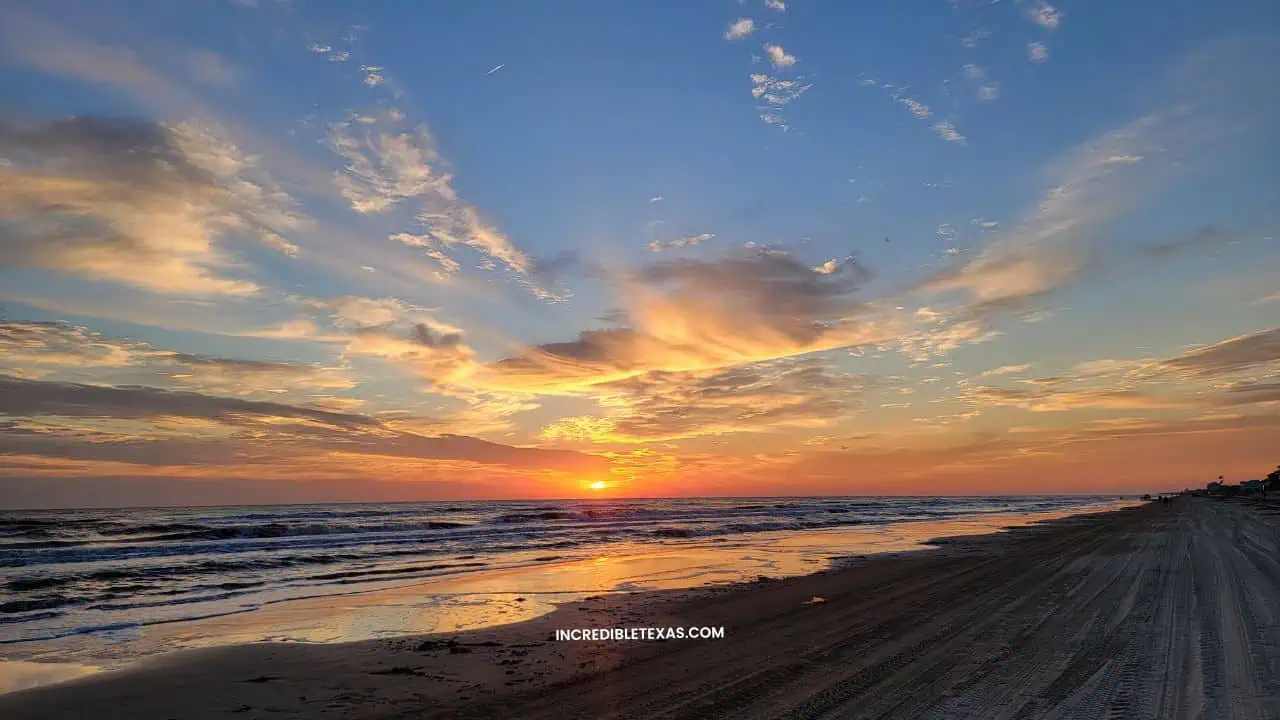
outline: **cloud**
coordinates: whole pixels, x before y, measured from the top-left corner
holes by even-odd
[[[955,142],[961,144],[965,144],[966,138],[956,130],[956,128],[950,122],[944,121],[934,123],[933,128],[940,138],[949,142]]]
[[[425,322],[412,324],[406,332],[380,327],[368,327],[355,329],[346,348],[346,354],[374,356],[410,369],[414,374],[438,391],[448,391],[452,386],[465,382],[475,369],[475,353],[464,341],[461,333],[444,331]]]
[[[1182,408],[1188,406],[1188,400],[1165,397],[1136,390],[1120,389],[1044,390],[1031,390],[991,387],[975,387],[968,392],[968,398],[982,404],[1003,405],[1013,405],[1036,412],[1053,412],[1086,409],[1107,409],[1120,410]]]
[[[411,247],[422,248],[424,254],[436,262],[439,266],[439,270],[447,275],[456,274],[460,269],[460,264],[445,253],[436,238],[430,235],[416,235],[409,233],[402,232],[390,235],[389,239]]]
[[[21,420],[0,437],[0,454],[166,465],[198,465],[206,471],[244,463],[260,463],[259,474],[276,463],[303,456],[313,472],[327,463],[325,456],[345,453],[373,457],[458,461],[531,470],[599,471],[608,467],[603,459],[566,451],[518,448],[458,435],[428,435],[398,430],[373,417],[283,404],[140,387],[112,387],[19,379],[0,375],[0,414]],[[181,429],[176,440],[163,428],[176,422]]]
[[[1274,44],[1244,44],[1236,48],[1223,44],[1212,46],[1182,62],[1160,87],[1162,102],[1150,111],[1113,130],[1074,147],[1048,168],[1049,186],[1036,207],[1017,224],[990,235],[990,240],[965,262],[954,265],[914,288],[927,292],[960,292],[968,295],[965,312],[981,314],[1019,308],[1080,276],[1097,252],[1098,230],[1171,180],[1176,169],[1152,159],[1167,157],[1172,152],[1184,153],[1224,140],[1262,114],[1251,102],[1246,110],[1233,109],[1230,121],[1223,116],[1238,83],[1252,78],[1244,63],[1275,55]],[[1116,162],[1113,158],[1144,157],[1143,162]]]
[[[1054,30],[1058,28],[1061,23],[1062,15],[1055,7],[1046,2],[1037,2],[1029,11],[1029,18],[1036,24],[1048,30]]]
[[[862,376],[834,371],[822,358],[801,358],[749,364],[725,370],[689,372],[653,372],[598,386],[594,393],[601,404],[619,411],[611,417],[569,417],[546,426],[541,434],[544,439],[596,443],[638,443],[744,432],[762,432],[788,428],[821,428],[835,426],[861,409],[867,380]]]
[[[1010,365],[1002,366],[985,371],[979,374],[979,377],[987,377],[1014,374],[1020,374],[1033,367],[1029,364],[1022,364],[1020,365]]]
[[[1170,241],[1149,245],[1143,248],[1143,253],[1147,256],[1154,259],[1165,259],[1186,252],[1211,249],[1238,242],[1243,238],[1242,233],[1214,227],[1204,227],[1194,232]]]
[[[467,247],[528,280],[535,263],[504,234],[482,218],[477,208],[461,199],[452,186],[452,174],[441,169],[444,161],[436,150],[434,138],[424,123],[411,132],[371,132],[353,135],[350,123],[340,123],[331,127],[329,142],[332,150],[347,161],[345,168],[334,176],[342,193],[357,214],[386,213],[409,199],[419,204],[416,218],[421,230],[393,234],[391,239],[415,247],[421,247],[448,273],[457,266],[448,256],[448,249],[458,246]],[[540,297],[555,297],[539,286],[530,283],[530,290]]]
[[[785,12],[786,8],[785,2],[782,0],[765,0],[765,8],[779,12]]]
[[[1229,406],[1280,403],[1280,381],[1244,381],[1232,384],[1225,389],[1218,398],[1219,404]]]
[[[428,234],[445,247],[456,245],[466,246],[503,265],[519,275],[528,275],[534,262],[498,229],[482,220],[477,209],[468,204],[437,197],[427,200],[427,207],[416,217],[426,228]]]
[[[677,372],[712,369],[841,347],[888,336],[888,322],[857,322],[858,304],[852,297],[866,274],[857,263],[847,263],[831,274],[817,273],[792,256],[779,251],[733,249],[723,258],[709,261],[685,259],[656,263],[612,277],[622,295],[630,327],[582,332],[574,341],[543,344],[486,366],[475,375],[477,384],[547,393],[576,392],[599,383],[621,380],[655,370]]]
[[[1158,372],[1168,372],[1191,378],[1203,378],[1242,372],[1280,362],[1280,328],[1273,328],[1235,337],[1187,352],[1179,356],[1161,361],[1154,366]]]
[[[270,417],[312,422],[344,429],[374,428],[379,424],[376,420],[364,416],[313,409],[278,403],[173,391],[149,387],[119,387],[21,379],[0,375],[0,413],[12,417],[29,417],[48,416],[126,420],[176,417],[234,422],[241,417]]]
[[[906,107],[916,120],[926,120],[934,115],[933,110],[924,103],[903,93],[904,87],[895,86],[884,82],[881,87],[888,91],[893,101]],[[935,133],[944,140],[964,145],[967,139],[948,121],[939,121],[932,124]],[[966,66],[975,68],[978,66]],[[998,94],[998,87],[995,92]]]
[[[457,201],[450,184],[452,177],[432,166],[440,161],[433,139],[424,125],[412,133],[366,132],[361,138],[348,134],[352,127],[345,122],[331,126],[329,138],[330,149],[347,161],[346,169],[334,174],[341,191],[358,214],[382,213],[407,198],[417,198],[430,194],[440,195],[447,202]]]
[[[393,297],[373,298],[351,295],[323,298],[305,298],[302,303],[307,307],[330,314],[334,327],[345,330],[383,326],[399,323],[429,322],[434,326],[449,332],[460,332],[460,330],[433,319],[428,309],[413,305]]]
[[[343,333],[337,339],[344,343],[344,355],[374,357],[405,368],[435,391],[449,394],[454,397],[470,397],[473,389],[469,379],[476,367],[476,352],[465,342],[463,329],[436,318],[430,310],[391,297],[375,298],[348,295],[326,298],[309,298],[304,301],[307,307],[329,314],[333,326]]]
[[[839,271],[842,265],[841,261],[835,258],[832,258],[815,267],[811,268],[813,272],[823,275],[830,275]]]
[[[1026,47],[1027,55],[1029,60],[1037,63],[1046,61],[1049,57],[1048,47],[1044,42],[1030,42]]]
[[[267,395],[278,396],[293,392],[327,389],[347,389],[356,385],[342,369],[313,364],[213,357],[158,348],[144,342],[106,337],[89,329],[63,323],[10,321],[0,324],[0,369],[28,378],[59,379],[91,378],[95,381],[140,382],[173,390],[195,390],[233,396]]]
[[[928,363],[963,346],[987,342],[1001,336],[1002,332],[989,329],[981,320],[963,316],[953,317],[934,312],[928,308],[920,308],[915,314],[915,325],[901,327],[895,337],[878,344],[885,349],[896,349],[914,363]]]
[[[317,43],[313,43],[308,47],[309,51],[316,54],[325,55],[330,62],[346,62],[350,57],[350,51],[335,51],[330,45]]]
[[[724,34],[724,38],[728,40],[734,40],[746,37],[755,31],[755,24],[752,19],[743,17],[732,23]]]
[[[767,124],[778,126],[785,131],[790,129],[782,113],[782,108],[797,99],[813,86],[803,83],[803,76],[798,76],[793,79],[784,80],[772,77],[764,73],[754,73],[749,76],[753,84],[752,91],[753,98],[764,101],[764,105],[756,108],[761,111],[760,117]]]
[[[363,84],[372,88],[381,86],[386,82],[385,77],[382,73],[383,67],[364,65],[360,69],[364,74]]]
[[[191,124],[166,124],[82,117],[33,125],[0,122],[0,151],[10,162],[0,169],[0,217],[8,221],[0,231],[0,242],[9,263],[175,295],[243,295],[257,292],[258,286],[251,280],[229,277],[236,262],[218,241],[233,236],[248,236],[289,255],[300,252],[283,234],[309,226],[309,219],[294,209],[295,203],[257,165],[257,158],[245,155],[213,129]]]
[[[753,84],[752,96],[757,99],[762,99],[769,105],[775,107],[781,107],[791,103],[811,88],[813,84],[804,84],[802,77],[792,80],[781,80],[762,73],[753,73],[750,77]]]
[[[779,69],[788,68],[796,64],[797,60],[795,56],[789,54],[780,46],[775,44],[765,43],[763,48],[774,67]]]
[[[926,105],[914,99],[903,96],[895,96],[895,100],[908,108],[912,115],[918,119],[926,119],[932,115],[932,110]]]
[[[669,249],[674,249],[695,246],[708,241],[714,239],[715,233],[701,233],[703,234],[685,236],[667,240],[654,240],[649,243],[648,247],[653,252],[658,252]]]

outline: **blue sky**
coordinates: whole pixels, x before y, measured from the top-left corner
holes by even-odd
[[[1270,2],[1175,4],[1005,1],[859,4],[827,2],[430,2],[212,0],[184,3],[15,2],[2,13],[0,80],[5,99],[0,239],[12,261],[0,266],[0,373],[29,401],[0,407],[13,439],[2,472],[21,503],[60,483],[185,480],[196,502],[203,482],[290,483],[300,499],[332,497],[297,485],[299,478],[355,479],[380,497],[566,495],[592,488],[628,495],[879,491],[960,485],[979,491],[1084,490],[1192,480],[1218,466],[1244,473],[1262,463],[1276,417],[1278,221],[1275,65],[1280,17]],[[1195,465],[1168,462],[1170,437],[1223,449]],[[122,389],[95,410],[70,397],[102,386]],[[1107,475],[1116,448],[1129,446],[1127,467]],[[453,436],[475,439],[464,451],[436,447]],[[209,458],[253,457],[251,472]],[[1080,472],[1065,447],[1100,464]]]

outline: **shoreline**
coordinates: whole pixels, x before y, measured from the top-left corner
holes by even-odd
[[[1009,528],[1125,505],[1123,500],[1053,510],[962,514],[956,517],[853,524],[825,528],[767,531],[721,536],[668,539],[648,543],[622,542],[560,557],[432,577],[373,584],[334,585],[330,591],[236,606],[209,607],[199,618],[157,618],[138,624],[112,625],[109,617],[84,629],[63,630],[54,636],[23,638],[15,632],[0,647],[0,693],[35,687],[47,681],[94,671],[112,672],[148,657],[190,648],[268,642],[334,643],[459,631],[511,624],[548,614],[560,605],[593,595],[725,585],[761,576],[790,577],[860,562],[859,558],[934,548],[925,542],[942,536],[1006,534]]]
[[[1010,708],[1118,707],[1121,700],[1161,711],[1160,717],[1189,717],[1195,707],[1216,716],[1263,717],[1280,705],[1268,662],[1280,659],[1252,638],[1277,634],[1257,621],[1275,608],[1280,569],[1267,553],[1277,549],[1276,522],[1260,510],[1184,497],[1175,502],[1073,516],[996,534],[940,539],[935,550],[865,557],[842,567],[784,579],[588,598],[526,622],[473,631],[338,644],[253,644],[185,651],[156,657],[116,672],[0,696],[0,714],[17,718],[77,718],[77,709],[103,703],[126,708],[132,718],[205,717],[354,718],[611,716],[643,718],[660,710],[672,717],[773,717],[803,708],[852,708],[869,717],[911,717],[944,711],[969,718],[977,697]],[[724,640],[553,642],[556,628],[725,626]],[[1188,567],[1173,568],[1183,553],[1231,553],[1215,540],[1235,533],[1256,542],[1248,557],[1263,569],[1231,565],[1242,577],[1186,592],[1194,574],[1211,573],[1215,557],[1190,558]],[[1143,665],[1167,661],[1180,665],[1151,675],[1165,684],[1130,697]],[[1242,621],[1203,614],[1228,599],[1249,609]],[[1234,686],[1226,686],[1227,669],[1251,671]],[[1220,651],[1204,644],[1212,622]],[[1200,527],[1215,543],[1190,538]]]

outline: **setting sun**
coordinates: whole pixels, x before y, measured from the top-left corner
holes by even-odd
[[[602,480],[592,482],[587,486],[593,490],[602,490],[608,488],[608,484]]]

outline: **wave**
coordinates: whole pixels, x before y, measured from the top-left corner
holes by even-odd
[[[29,638],[50,631],[68,635],[67,626],[130,627],[172,614],[219,615],[230,605],[249,606],[345,586],[474,571],[514,563],[546,562],[567,556],[552,553],[619,542],[678,543],[683,541],[722,542],[743,534],[776,531],[795,531],[961,517],[978,513],[1037,512],[1090,505],[1097,498],[788,498],[464,503],[242,508],[50,511],[0,514],[0,622]],[[192,610],[157,610],[172,606]],[[124,618],[142,623],[114,623]]]

